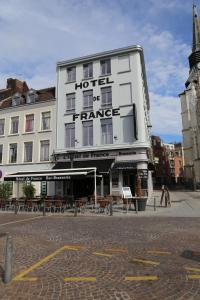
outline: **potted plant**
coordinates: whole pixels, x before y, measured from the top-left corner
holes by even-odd
[[[0,199],[3,200],[8,200],[12,194],[12,184],[9,182],[4,182],[0,183]]]
[[[136,190],[135,188],[136,194],[136,198],[134,200],[134,204],[136,209],[136,202],[137,200],[138,207],[138,211],[145,211],[146,208],[147,198],[144,194],[144,190],[143,192],[141,184],[141,179],[139,175],[137,173],[136,178]]]
[[[34,198],[34,196],[36,192],[36,190],[33,184],[31,183],[29,184],[24,184],[22,188],[24,194],[26,198],[26,200],[30,200],[30,199]]]

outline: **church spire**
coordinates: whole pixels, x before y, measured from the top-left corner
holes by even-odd
[[[193,43],[192,52],[194,52],[200,50],[200,20],[198,16],[197,9],[196,5],[193,4]]]
[[[190,69],[199,62],[200,62],[200,19],[197,12],[197,8],[195,4],[193,4],[193,37],[192,52],[189,58]]]

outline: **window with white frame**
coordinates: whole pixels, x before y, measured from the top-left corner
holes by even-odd
[[[26,132],[32,132],[34,129],[34,114],[28,114],[30,115],[26,115],[25,131]]]
[[[16,117],[12,117],[11,120],[11,127],[10,130],[11,128],[10,133],[13,134],[17,134],[18,133],[19,125],[19,117],[18,116]]]
[[[49,140],[43,140],[45,141],[41,141],[40,144],[40,161],[48,161],[49,159],[49,144],[50,146]]]
[[[109,59],[104,59],[106,60],[102,60],[100,61],[101,69],[101,75],[107,75],[111,74],[111,60]]]
[[[104,144],[112,144],[113,142],[113,132],[112,119],[110,118],[106,119],[102,119],[101,122],[101,143]]]
[[[1,143],[0,148],[0,165],[2,163],[3,153],[3,145]]]
[[[104,87],[106,88],[101,88],[101,92],[102,106],[112,106],[112,87]]]
[[[75,93],[69,93],[71,94],[66,94],[66,110],[69,111],[75,111]]]
[[[75,123],[67,123],[66,125],[65,123],[66,139],[66,147],[69,148],[74,148],[75,146]]]
[[[85,79],[94,77],[93,76],[93,64],[91,63],[87,63],[83,65],[83,78]]]
[[[0,135],[4,135],[5,123],[5,119],[0,119]]]
[[[83,146],[92,146],[93,144],[93,121],[87,121],[83,122]]]
[[[32,162],[33,148],[33,142],[25,142],[24,145],[24,162]]]
[[[17,94],[13,96],[12,99],[12,106],[16,106],[21,104],[22,99],[20,94]]]
[[[76,81],[76,67],[68,67],[67,70],[67,81],[69,82]]]
[[[92,109],[93,107],[93,90],[86,90],[88,91],[83,91],[83,108],[86,109]]]
[[[16,163],[17,161],[17,143],[13,143],[11,144],[10,145],[9,159],[9,163]]]
[[[26,103],[30,104],[28,103],[34,103],[36,100],[37,96],[35,91],[33,90],[29,91],[29,93],[27,94]]]
[[[48,112],[43,112],[42,115],[41,130],[46,130],[50,129],[50,122],[51,116],[50,111]]]

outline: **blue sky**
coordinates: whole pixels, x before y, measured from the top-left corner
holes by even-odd
[[[151,112],[152,134],[160,135],[166,142],[181,140],[181,126],[180,103],[178,94],[184,90],[184,84],[188,75],[188,57],[191,51],[192,37],[192,0],[147,0],[143,1],[135,0],[44,0],[38,1],[30,0],[0,0],[0,38],[1,42],[0,53],[0,88],[5,87],[7,77],[14,77],[25,80],[31,88],[41,88],[56,85],[56,62],[62,60],[135,44],[140,44],[144,49],[151,106]],[[200,7],[200,3],[196,0],[196,4]]]

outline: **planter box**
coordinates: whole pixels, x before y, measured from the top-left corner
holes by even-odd
[[[134,197],[133,201],[135,208],[136,211],[136,201],[137,199],[138,207],[138,211],[145,211],[146,209],[147,197]]]

